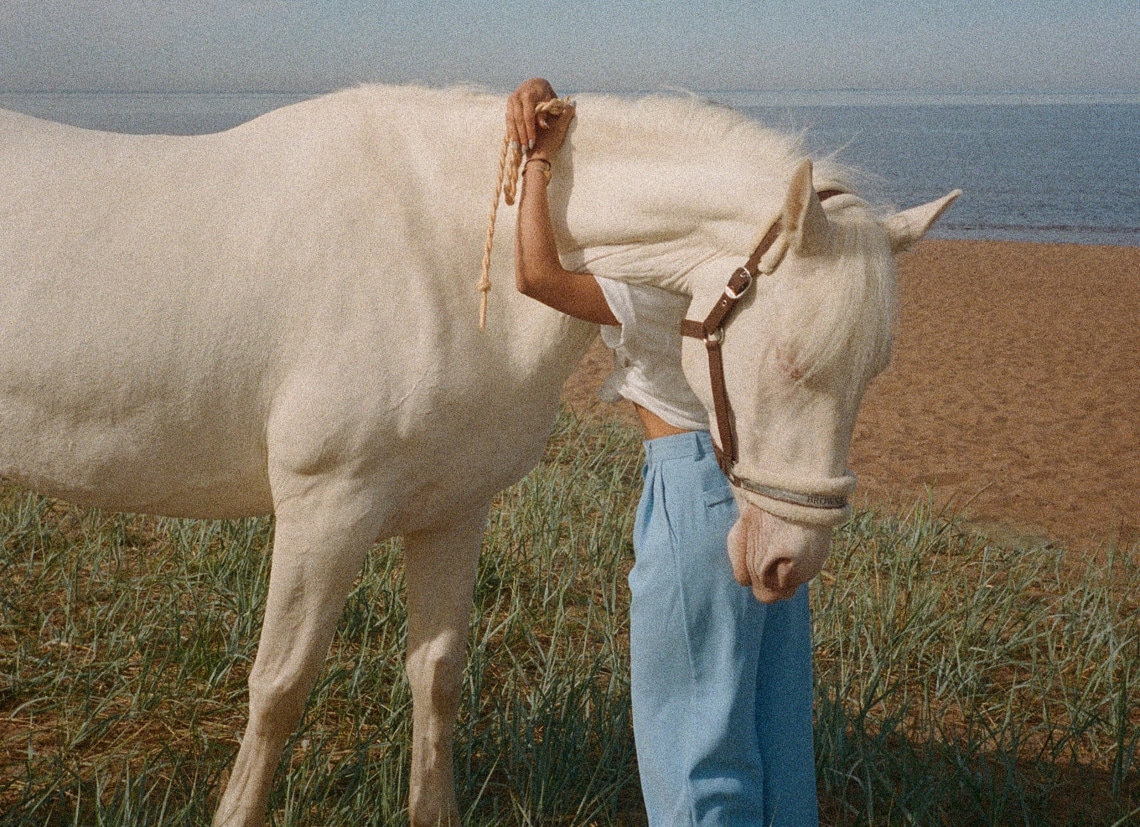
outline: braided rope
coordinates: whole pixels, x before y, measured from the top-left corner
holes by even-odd
[[[489,273],[495,226],[500,197],[504,199],[509,207],[515,203],[520,169],[522,162],[522,151],[519,145],[510,141],[509,135],[505,134],[502,142],[496,183],[490,210],[480,277],[476,287],[481,293],[479,321],[479,329],[485,329],[489,293],[491,288]],[[556,98],[536,105],[536,114],[550,114],[556,117],[561,114],[569,103],[569,98]]]

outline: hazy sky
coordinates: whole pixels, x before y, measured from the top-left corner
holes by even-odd
[[[0,0],[0,91],[101,90],[241,90],[322,91],[366,81],[478,84],[505,90],[527,75],[544,74],[560,89],[623,91],[679,87],[700,91],[720,89],[903,89],[936,91],[1095,90],[1140,91],[1140,2],[1133,0],[836,0],[832,2],[671,0],[592,0],[551,3],[534,0],[461,0],[446,4],[426,0],[297,2],[285,0]]]

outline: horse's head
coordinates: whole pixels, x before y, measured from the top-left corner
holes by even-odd
[[[795,171],[781,212],[747,264],[729,278],[706,277],[696,288],[685,331],[684,369],[691,386],[709,410],[722,462],[736,493],[741,516],[729,536],[729,552],[737,581],[752,588],[757,599],[768,602],[786,598],[819,572],[829,551],[831,529],[850,515],[848,499],[856,481],[845,465],[858,408],[867,385],[889,362],[895,301],[894,254],[916,242],[959,193],[882,220],[854,195],[826,191],[824,204],[813,186],[811,163],[806,161]]]

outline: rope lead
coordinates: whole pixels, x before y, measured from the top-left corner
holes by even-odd
[[[491,255],[498,207],[501,195],[509,206],[515,204],[520,166],[522,162],[522,151],[518,144],[511,144],[508,134],[504,134],[499,160],[498,173],[488,223],[480,278],[477,284],[477,290],[481,293],[479,317],[479,327],[482,331],[486,326],[488,298],[491,287],[489,275]],[[569,98],[556,98],[536,105],[536,114],[551,114],[556,117],[562,113],[569,102]]]

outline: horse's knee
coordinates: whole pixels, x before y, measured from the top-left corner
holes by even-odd
[[[435,712],[455,712],[458,706],[465,655],[463,646],[456,641],[441,640],[424,645],[409,653],[405,666],[415,701],[427,702]]]
[[[268,735],[288,738],[303,714],[312,683],[298,674],[266,674],[255,669],[251,673],[248,681],[250,722]]]

